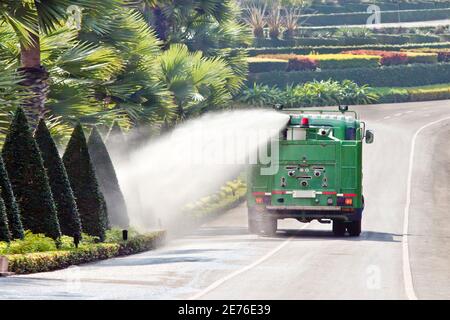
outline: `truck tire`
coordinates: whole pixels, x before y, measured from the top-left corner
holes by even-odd
[[[352,221],[347,224],[347,230],[350,236],[352,237],[356,237],[360,236],[361,232],[361,220],[356,220],[358,221]]]
[[[260,224],[258,220],[257,213],[253,208],[248,208],[248,232],[251,234],[257,234],[260,232],[259,227]]]
[[[273,218],[269,216],[267,216],[263,218],[261,222],[262,222],[262,231],[265,236],[272,236],[276,235],[277,229],[277,219]]]
[[[335,220],[333,221],[332,230],[334,235],[338,237],[343,237],[345,234],[346,230],[346,226],[344,222],[340,220]]]

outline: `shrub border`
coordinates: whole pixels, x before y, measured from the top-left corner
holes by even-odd
[[[82,247],[74,250],[42,252],[23,254],[6,255],[9,265],[8,271],[18,274],[26,274],[52,271],[66,268],[70,266],[103,260],[111,258],[139,253],[153,249],[163,244],[166,238],[166,231],[162,230],[138,236],[120,243],[102,243],[86,247]]]

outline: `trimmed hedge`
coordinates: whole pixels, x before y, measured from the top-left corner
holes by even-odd
[[[419,2],[401,2],[397,3],[389,2],[377,2],[376,5],[378,5],[382,11],[405,10],[435,9],[438,8],[447,8],[450,6],[450,2],[443,2],[421,1]],[[343,1],[339,4],[315,4],[308,8],[314,12],[326,14],[333,13],[360,12],[365,12],[369,4],[365,3],[358,3]]]
[[[403,88],[374,88],[373,91],[375,93],[379,96],[378,103],[394,103],[405,102],[424,101],[441,100],[450,99],[450,83],[442,86],[421,87]]]
[[[317,61],[321,69],[335,69],[356,68],[360,67],[369,68],[374,68],[378,67],[381,59],[379,56],[371,55],[363,55],[341,54],[326,54],[322,55],[308,55],[304,57]],[[298,58],[303,56],[292,54],[280,54],[278,55],[262,55],[256,58],[263,58],[285,60],[293,59]]]
[[[437,54],[437,58],[439,62],[450,62],[450,49],[446,48],[439,49],[431,48],[425,48],[421,49],[410,49],[406,52],[418,52],[431,53],[435,53]]]
[[[429,63],[433,64],[434,63],[438,63],[438,54],[436,53],[425,53],[413,52],[409,52],[405,51],[405,55],[406,54],[408,59],[408,63]]]
[[[248,64],[249,72],[252,73],[266,72],[275,71],[286,71],[288,66],[288,62],[286,60],[278,59],[267,58],[251,57],[253,58],[248,58]]]
[[[342,46],[321,46],[299,47],[289,47],[267,48],[248,48],[247,51],[249,56],[255,56],[265,54],[288,54],[290,53],[304,55],[313,52],[324,54],[327,53],[339,53],[343,51],[358,50],[364,50],[362,49],[371,50],[398,51],[402,50],[426,48],[450,48],[450,42],[442,42],[440,43],[419,43],[399,45],[374,45]]]
[[[440,63],[432,65],[422,64],[404,65],[376,68],[359,68],[332,70],[326,70],[319,72],[314,71],[300,72],[278,72],[250,74],[247,83],[251,87],[253,83],[264,84],[271,86],[285,87],[286,85],[304,83],[316,80],[318,81],[331,79],[341,81],[348,79],[353,81],[360,85],[366,84],[375,87],[419,86],[443,83],[447,83],[450,78],[450,63]]]
[[[405,10],[385,11],[381,11],[381,23],[387,23],[408,22],[421,21],[440,20],[447,19],[450,15],[450,9],[448,8],[438,9]],[[373,13],[361,12],[357,12],[355,13],[318,14],[306,15],[301,16],[305,25],[316,26],[341,25],[365,25],[368,19]]]
[[[281,39],[265,39],[255,38],[254,42],[254,46],[258,48],[263,47],[293,47],[300,46],[298,47],[309,46],[343,46],[352,45],[350,46],[375,44],[382,45],[400,45],[410,43],[432,43],[441,41],[442,36],[434,35],[410,34],[373,34],[368,37],[360,36],[344,36],[322,37],[299,37],[287,40]]]
[[[110,258],[120,256],[138,253],[152,249],[160,245],[164,242],[166,235],[165,231],[157,231],[149,234],[137,236],[125,242],[117,243],[103,243],[77,248],[79,249],[22,254],[8,255],[9,267],[9,271],[18,274],[25,274],[41,272],[46,272],[66,268],[72,265],[76,265]]]

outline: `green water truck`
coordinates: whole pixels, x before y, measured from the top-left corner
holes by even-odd
[[[289,114],[289,120],[277,138],[278,154],[275,158],[272,151],[272,160],[277,168],[276,173],[268,175],[262,173],[263,164],[249,165],[248,176],[248,192],[247,199],[249,232],[271,236],[276,233],[279,219],[293,218],[305,224],[317,219],[320,223],[332,223],[333,235],[344,236],[347,232],[352,237],[360,236],[364,201],[362,181],[362,150],[363,142],[372,143],[374,139],[374,132],[365,129],[365,123],[360,120],[356,112],[348,110],[348,106],[339,106],[338,110],[326,110],[278,109]]]

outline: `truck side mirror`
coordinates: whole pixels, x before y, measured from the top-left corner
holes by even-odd
[[[367,144],[370,144],[374,142],[374,132],[372,130],[368,130],[366,131],[365,140]]]

